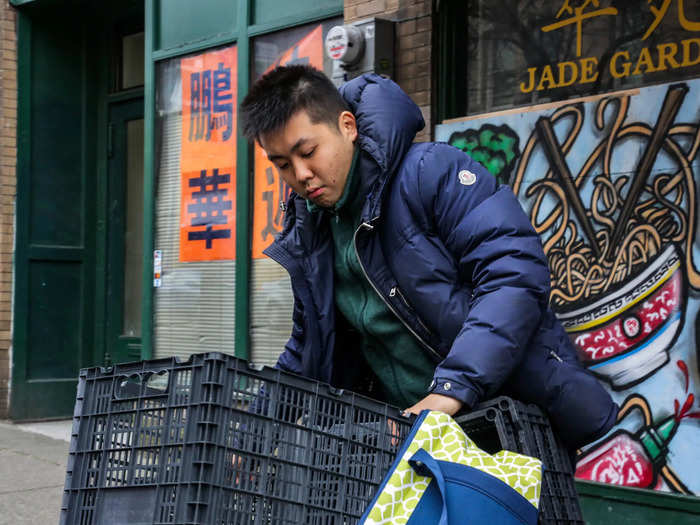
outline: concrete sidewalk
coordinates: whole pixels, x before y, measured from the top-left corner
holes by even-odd
[[[8,421],[0,421],[0,525],[21,524],[58,524],[66,470],[70,436],[71,421],[65,421],[15,425]]]

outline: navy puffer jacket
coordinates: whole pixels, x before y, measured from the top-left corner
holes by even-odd
[[[364,205],[361,224],[354,237],[358,257],[372,286],[437,363],[430,391],[458,398],[468,409],[480,401],[502,393],[542,406],[569,447],[577,447],[604,434],[615,422],[617,407],[596,379],[581,367],[570,341],[549,307],[549,269],[540,241],[510,188],[498,185],[494,177],[460,150],[441,143],[412,144],[416,133],[425,125],[418,107],[391,80],[368,74],[345,84],[340,90],[358,121],[359,173],[375,181]],[[265,253],[283,265],[289,272],[295,299],[293,333],[277,364],[280,368],[326,382],[335,382],[345,371],[334,369],[336,346],[340,346],[333,290],[333,247],[326,213],[309,213],[304,199],[293,193],[288,203],[284,230]]]

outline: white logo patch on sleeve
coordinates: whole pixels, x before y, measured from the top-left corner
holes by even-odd
[[[476,175],[472,172],[468,170],[461,170],[458,175],[460,183],[467,186],[473,185],[476,181]]]

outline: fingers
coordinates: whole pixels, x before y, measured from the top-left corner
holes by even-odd
[[[398,446],[400,442],[400,430],[399,426],[397,422],[391,419],[387,419],[387,423],[391,437],[391,441],[390,442],[392,447]]]

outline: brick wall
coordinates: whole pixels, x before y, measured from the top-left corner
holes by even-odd
[[[396,21],[395,70],[395,80],[411,97],[421,109],[427,126],[417,135],[416,141],[427,141],[431,139],[431,72],[432,0],[344,0],[344,17],[346,23],[372,17],[380,17]]]
[[[12,305],[12,292],[15,200],[16,192],[16,156],[17,102],[17,50],[16,13],[7,0],[0,3],[0,226],[0,418],[7,417],[9,394]]]

